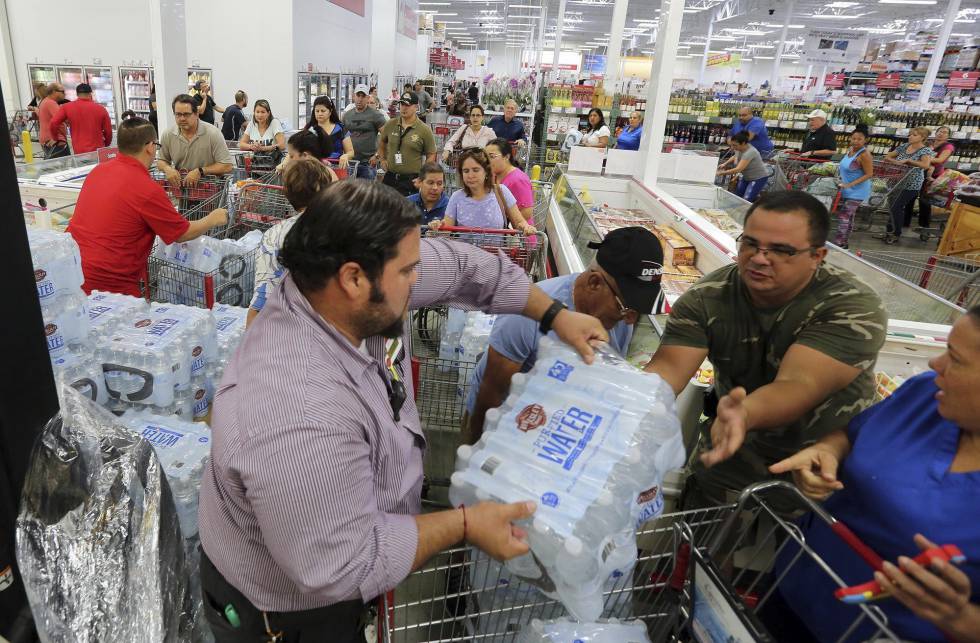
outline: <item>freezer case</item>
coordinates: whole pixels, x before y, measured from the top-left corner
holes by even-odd
[[[117,115],[112,72],[112,68],[107,66],[86,66],[84,69],[86,81],[93,88],[93,100],[103,105],[107,110],[110,116],[111,121],[115,127]]]
[[[31,89],[32,93],[35,84],[39,82],[49,84],[57,80],[56,69],[56,65],[45,65],[29,64],[28,66]]]
[[[342,98],[340,90],[340,75],[333,73],[307,72],[298,72],[298,81],[297,128],[305,125],[311,118],[314,100],[321,96],[328,96],[334,104],[339,115],[347,104],[340,104]]]
[[[122,111],[130,110],[143,118],[148,118],[150,111],[150,94],[153,83],[153,70],[145,67],[120,67],[119,70]]]
[[[65,99],[73,101],[77,99],[76,86],[84,81],[84,68],[80,66],[57,66],[58,81],[65,87]]]

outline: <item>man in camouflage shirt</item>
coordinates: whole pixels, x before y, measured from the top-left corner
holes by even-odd
[[[645,370],[660,374],[679,394],[707,357],[714,366],[718,409],[702,442],[706,445],[685,492],[685,508],[726,503],[745,486],[771,477],[768,467],[830,431],[842,427],[873,402],[875,360],[887,332],[887,315],[878,294],[849,272],[824,264],[829,223],[827,209],[805,192],[787,191],[764,194],[747,212],[736,263],[704,276],[672,308],[661,345]]]

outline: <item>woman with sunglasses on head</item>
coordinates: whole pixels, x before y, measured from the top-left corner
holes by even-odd
[[[601,110],[597,108],[592,108],[588,114],[588,121],[589,125],[580,145],[592,147],[604,148],[608,146],[609,139],[611,135],[609,127],[606,125],[604,116]]]
[[[534,197],[533,189],[530,179],[527,174],[516,166],[513,148],[510,142],[503,138],[496,138],[486,145],[485,150],[492,169],[494,181],[498,184],[507,188],[514,196],[521,214],[530,225],[534,225],[533,215]]]
[[[517,200],[506,186],[494,185],[490,163],[484,151],[477,149],[468,149],[463,151],[457,165],[459,179],[464,189],[455,191],[450,198],[446,216],[442,221],[434,221],[429,224],[430,228],[437,229],[442,226],[456,226],[491,229],[503,229],[509,220],[513,227],[527,235],[536,234],[536,229],[525,220],[517,206]]]
[[[340,117],[332,100],[326,96],[320,96],[313,101],[313,113],[304,130],[311,131],[317,135],[321,149],[321,159],[336,160],[338,166],[345,167],[350,159],[355,155],[349,132],[343,126],[340,121]]]
[[[932,167],[926,171],[926,176],[919,194],[918,200],[919,208],[918,223],[921,228],[929,228],[931,223],[931,204],[929,192],[931,184],[945,172],[945,164],[956,147],[949,141],[950,127],[942,126],[935,130],[933,143],[930,147],[934,154],[930,162]],[[906,206],[905,215],[905,225],[909,226],[911,222],[913,206],[914,201],[910,201]]]
[[[447,141],[443,153],[443,161],[447,160],[454,149],[482,148],[496,137],[494,131],[483,124],[485,113],[481,105],[473,105],[469,111],[469,124],[462,127]]]

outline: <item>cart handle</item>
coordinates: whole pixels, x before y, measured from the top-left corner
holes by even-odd
[[[431,228],[424,226],[431,232],[448,232],[471,233],[487,234],[518,235],[523,234],[519,230],[507,228],[508,229],[494,229],[453,226],[441,226],[438,228]]]
[[[241,186],[240,191],[244,192],[246,190],[271,189],[271,190],[284,191],[284,186],[251,182],[248,182]]]

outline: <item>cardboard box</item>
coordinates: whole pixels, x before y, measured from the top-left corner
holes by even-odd
[[[683,265],[677,266],[675,265],[670,269],[671,277],[677,280],[682,280],[694,282],[699,280],[703,277],[703,273],[693,266]]]
[[[664,252],[664,260],[665,266],[694,266],[696,258],[696,251],[693,245],[685,239],[671,227],[664,225],[656,225],[654,229],[655,234],[660,238]]]

